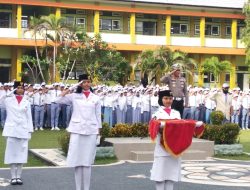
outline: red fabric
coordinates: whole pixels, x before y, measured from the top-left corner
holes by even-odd
[[[167,114],[168,113],[169,116],[171,112],[171,108],[165,108],[164,110]]]
[[[86,97],[87,99],[90,93],[90,91],[83,91],[83,93]]]
[[[192,142],[192,138],[194,134],[195,127],[196,121],[194,120],[166,120],[166,123],[163,131],[162,140],[162,144],[165,149],[175,156],[177,156],[184,152],[191,144]]]
[[[149,123],[149,128],[148,128],[149,130],[149,134],[152,141],[153,139],[153,142],[156,138],[159,131],[160,125],[160,121],[153,119],[151,119]]]
[[[205,129],[205,126],[203,125],[199,127],[196,127],[194,131],[194,136],[198,138],[200,138],[202,135]]]
[[[19,95],[16,95],[16,98],[18,102],[19,105],[20,103],[21,102],[23,97]]]

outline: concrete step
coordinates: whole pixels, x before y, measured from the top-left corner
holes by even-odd
[[[205,151],[195,150],[188,150],[181,156],[182,158],[182,160],[194,160],[195,157],[195,160],[205,160],[207,157],[207,153]],[[153,161],[153,151],[131,151],[131,159],[134,161]]]
[[[155,143],[152,143],[150,139],[148,138],[142,138],[144,139],[138,138],[109,138],[105,140],[113,144],[115,153],[118,159],[121,160],[141,160],[148,161],[153,160],[153,153],[155,145]],[[193,139],[192,145],[189,147],[187,151],[192,151],[190,152],[186,152],[187,155],[183,155],[183,158],[189,160],[201,160],[213,156],[214,152],[214,142],[200,139]],[[189,155],[192,154],[192,156]]]

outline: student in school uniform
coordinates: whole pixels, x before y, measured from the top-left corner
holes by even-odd
[[[7,116],[2,135],[6,138],[6,145],[4,163],[10,165],[11,175],[11,182],[10,180],[11,185],[22,185],[23,183],[21,176],[22,174],[22,168],[23,164],[27,163],[28,153],[28,142],[31,137],[31,133],[33,132],[33,128],[31,110],[30,103],[28,97],[24,96],[24,87],[22,83],[16,81],[14,84],[14,94],[7,96],[4,101],[7,113]]]

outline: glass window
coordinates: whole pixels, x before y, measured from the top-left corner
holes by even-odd
[[[75,18],[72,16],[66,16],[65,19],[66,24],[72,26],[75,24]]]
[[[188,32],[188,25],[186,24],[180,24],[180,33],[183,34],[187,34]]]
[[[136,32],[143,32],[143,22],[136,22]]]
[[[85,18],[76,18],[76,25],[81,27],[85,28]]]
[[[226,34],[227,36],[231,36],[231,26],[226,26]]]
[[[196,24],[198,25],[195,25],[195,35],[199,35],[200,33],[200,25]]]
[[[120,30],[121,28],[120,20],[112,20],[112,30]]]
[[[217,26],[213,26],[211,27],[211,31],[212,35],[216,35],[216,36],[220,35],[220,28],[217,24]]]
[[[10,28],[11,26],[11,14],[9,13],[2,13],[4,12],[0,13],[0,28]]]
[[[206,25],[205,28],[205,35],[211,35],[211,25]]]
[[[101,24],[100,29],[103,30],[112,30],[112,20],[110,19],[101,19],[100,22],[100,26]]]
[[[230,82],[230,73],[226,73],[225,76],[225,82]]]
[[[180,34],[180,24],[178,23],[172,23],[171,26],[171,34]]]

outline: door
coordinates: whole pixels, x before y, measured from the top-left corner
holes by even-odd
[[[243,90],[245,90],[249,89],[249,74],[244,74],[243,85]]]
[[[156,22],[143,22],[143,35],[156,35]]]
[[[0,81],[4,83],[5,82],[9,82],[10,76],[10,67],[0,67]]]
[[[237,73],[237,82],[238,86],[242,91],[243,87],[243,82],[244,74],[242,73]]]

